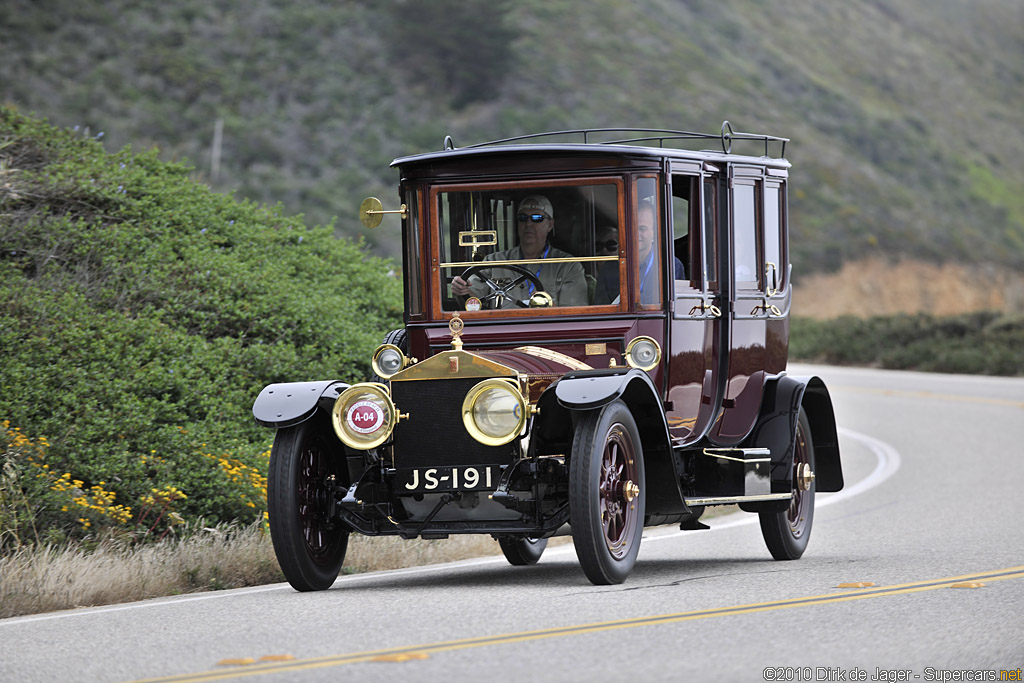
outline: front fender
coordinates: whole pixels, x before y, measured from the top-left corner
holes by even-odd
[[[672,514],[690,512],[685,504],[681,483],[684,467],[672,447],[664,406],[657,390],[648,375],[639,369],[627,368],[612,368],[595,371],[583,371],[568,373],[553,386],[557,404],[570,411],[597,410],[618,399],[622,400],[630,410],[637,424],[645,460],[647,495],[647,510],[649,514]]]
[[[269,385],[262,390],[253,404],[252,410],[255,421],[262,426],[274,428],[285,428],[301,423],[313,414],[322,398],[331,403],[350,385],[339,380],[322,380],[307,382],[279,383]]]
[[[593,371],[580,371],[567,373],[554,386],[555,396],[562,406],[571,410],[589,410],[601,407],[622,396],[632,380],[643,378],[650,385],[650,380],[642,371],[626,367]]]

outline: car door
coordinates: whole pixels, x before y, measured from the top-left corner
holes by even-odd
[[[752,165],[729,164],[728,217],[725,223],[725,240],[728,246],[728,259],[723,259],[723,265],[728,265],[728,285],[725,289],[729,303],[728,353],[724,363],[725,390],[721,401],[722,415],[711,432],[712,441],[724,445],[732,445],[744,438],[752,427],[759,413],[765,377],[767,325],[772,310],[768,298],[768,285],[764,264],[764,168]]]
[[[685,445],[697,441],[708,431],[717,411],[719,391],[716,368],[721,361],[720,354],[722,315],[719,271],[719,173],[717,168],[708,164],[673,162],[670,167],[670,191],[665,193],[673,205],[665,212],[672,216],[673,252],[685,267],[684,279],[674,279],[674,299],[670,327],[670,351],[667,399],[667,415],[671,434],[676,445]]]

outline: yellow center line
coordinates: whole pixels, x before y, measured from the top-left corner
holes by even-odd
[[[586,624],[574,625],[554,628],[392,648],[277,663],[260,664],[241,668],[224,669],[140,680],[133,683],[195,683],[253,676],[283,673],[366,662],[384,657],[396,662],[404,655],[412,655],[417,659],[430,654],[545,639],[573,636],[599,632],[778,610],[916,593],[949,587],[966,580],[983,580],[987,582],[1024,578],[1024,565],[1004,569],[853,591],[734,606]]]
[[[1024,401],[973,396],[940,393],[924,390],[911,391],[905,390],[855,386],[849,385],[836,385],[831,390],[836,391],[845,391],[876,394],[891,396],[943,400],[1003,406],[1018,408],[1024,410]]]

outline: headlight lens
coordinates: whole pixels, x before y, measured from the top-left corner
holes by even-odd
[[[388,379],[403,369],[406,364],[406,358],[402,351],[396,346],[391,344],[384,344],[377,348],[372,359],[372,366],[375,373],[384,379]]]
[[[486,445],[501,445],[512,441],[522,430],[525,424],[527,409],[525,399],[512,381],[501,379],[489,379],[476,384],[468,393],[464,401],[462,410],[464,423],[468,432],[478,441]]]
[[[650,370],[657,366],[661,358],[661,350],[659,345],[653,338],[645,336],[641,336],[632,340],[627,346],[624,354],[628,365],[632,367],[644,370]]]
[[[343,392],[335,402],[332,412],[332,423],[339,439],[346,445],[352,448],[364,450],[377,447],[386,441],[390,435],[396,422],[396,410],[383,385],[368,383],[360,383],[352,386]]]

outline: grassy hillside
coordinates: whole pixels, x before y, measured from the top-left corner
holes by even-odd
[[[459,145],[524,132],[586,126],[654,126],[716,131],[725,117],[738,129],[791,136],[793,243],[797,273],[835,269],[845,260],[878,254],[1024,267],[1024,17],[1024,7],[1015,0],[925,0],[792,3],[743,0],[691,3],[666,0],[522,1],[466,0],[283,3],[274,1],[145,3],[13,0],[0,6],[0,99],[102,137],[108,147],[160,145],[162,159],[191,158],[211,185],[262,202],[284,201],[317,225],[339,215],[338,233],[355,234],[358,201],[370,193],[394,202],[395,173],[386,166],[394,156],[439,148],[447,132]],[[397,254],[397,220],[371,236],[376,253]],[[216,176],[210,164],[216,120],[223,121],[223,142]]]
[[[361,379],[368,374],[368,357],[385,330],[400,325],[400,282],[386,262],[368,256],[359,244],[333,237],[331,226],[308,229],[299,216],[213,192],[190,179],[190,167],[160,161],[155,151],[106,153],[99,143],[0,108],[0,349],[0,413],[6,437],[0,492],[0,537],[13,527],[25,534],[33,511],[37,530],[50,528],[59,536],[83,533],[104,524],[145,531],[162,513],[159,532],[173,519],[250,520],[264,509],[266,452],[273,433],[254,424],[248,411],[265,383],[303,378]],[[18,496],[27,491],[31,505],[19,505]]]

